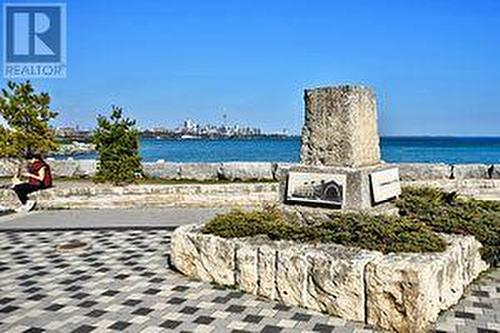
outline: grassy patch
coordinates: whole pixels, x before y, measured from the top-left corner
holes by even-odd
[[[482,254],[485,259],[494,265],[498,265],[500,258],[500,202],[489,202],[458,198],[454,193],[446,193],[440,190],[427,188],[405,188],[402,195],[396,203],[400,211],[400,217],[382,216],[374,216],[362,214],[336,214],[323,221],[318,221],[310,225],[299,224],[293,217],[286,215],[276,208],[269,208],[248,212],[237,210],[218,215],[205,225],[202,232],[215,234],[227,238],[266,235],[273,240],[292,240],[302,242],[330,242],[372,250],[377,250],[384,253],[395,252],[437,252],[445,250],[445,244],[437,232],[474,235],[484,246]]]

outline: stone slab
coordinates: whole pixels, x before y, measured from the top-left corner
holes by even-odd
[[[97,162],[98,161],[89,159],[87,160],[78,160],[78,166],[76,171],[75,174],[76,177],[90,177],[94,175],[95,175],[97,168]]]
[[[228,180],[241,180],[245,181],[252,180],[274,180],[273,171],[274,167],[272,163],[268,162],[224,162],[221,166],[221,178]]]
[[[258,245],[253,245],[245,242],[245,240],[236,240],[236,274],[235,281],[238,286],[244,291],[251,294],[257,295],[259,290],[258,265],[259,248]]]
[[[77,172],[79,165],[78,161],[74,160],[50,160],[48,162],[50,166],[52,174],[59,177],[74,177]]]
[[[489,170],[490,166],[483,164],[457,164],[452,166],[452,179],[486,179],[490,178],[489,174]]]
[[[149,178],[172,179],[177,179],[181,176],[179,174],[180,172],[180,164],[178,163],[163,162],[149,163],[142,163],[144,175]]]
[[[399,168],[400,177],[402,181],[425,181],[438,180],[451,179],[452,171],[451,166],[446,164],[416,163],[401,163],[392,165],[398,166]]]
[[[215,180],[219,179],[221,168],[221,163],[184,163],[180,165],[179,176],[180,179],[193,180]]]
[[[30,198],[36,199],[38,209],[71,209],[136,208],[167,207],[241,207],[260,206],[265,203],[273,203],[278,201],[278,184],[272,183],[236,183],[214,184],[163,184],[116,186],[104,184],[95,184],[89,181],[61,181],[55,180],[55,187],[30,194]],[[13,209],[19,206],[18,199],[11,189],[0,189],[0,205],[8,209]],[[7,179],[2,183],[6,185],[10,183]]]

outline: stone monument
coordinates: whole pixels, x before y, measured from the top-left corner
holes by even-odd
[[[305,122],[302,133],[301,160],[300,165],[291,167],[282,183],[282,197],[285,204],[299,206],[317,206],[344,211],[372,210],[378,207],[387,207],[386,203],[401,193],[398,168],[381,163],[378,131],[377,126],[377,108],[375,93],[367,87],[345,85],[347,86],[327,87],[305,90]]]

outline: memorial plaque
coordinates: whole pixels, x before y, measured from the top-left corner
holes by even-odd
[[[401,189],[399,177],[399,169],[397,168],[388,169],[374,172],[370,175],[372,189],[373,199],[374,203],[379,203],[398,196],[401,194]]]
[[[339,208],[343,206],[344,201],[346,181],[346,175],[336,174],[301,172],[290,172],[287,181],[286,200],[289,202],[314,204],[335,206]]]
[[[377,108],[376,95],[371,88],[363,86],[343,85],[308,89],[304,91],[305,113],[305,121],[302,130],[300,164],[289,168],[287,172],[290,177],[280,177],[280,199],[284,204],[293,203],[299,211],[301,205],[317,205],[317,210],[334,208],[345,212],[360,211],[372,211],[378,214],[382,212],[392,214],[398,209],[390,203],[375,207],[378,203],[387,202],[401,194],[401,190],[397,168],[381,163],[377,118]]]

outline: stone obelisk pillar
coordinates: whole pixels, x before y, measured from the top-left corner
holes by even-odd
[[[344,85],[346,86],[326,87],[305,90],[304,98],[305,104],[305,123],[302,131],[301,160],[300,166],[292,167],[282,187],[283,198],[285,203],[297,205],[320,206],[345,210],[368,210],[399,195],[400,189],[398,169],[381,163],[380,156],[379,137],[377,127],[377,107],[375,93],[368,87]]]
[[[379,138],[377,128],[377,108],[374,92],[369,88],[357,86],[341,86],[339,87],[329,87],[306,90],[304,95],[306,114],[302,136],[301,163],[305,165],[322,166],[359,167],[375,165],[380,163],[380,157]]]

